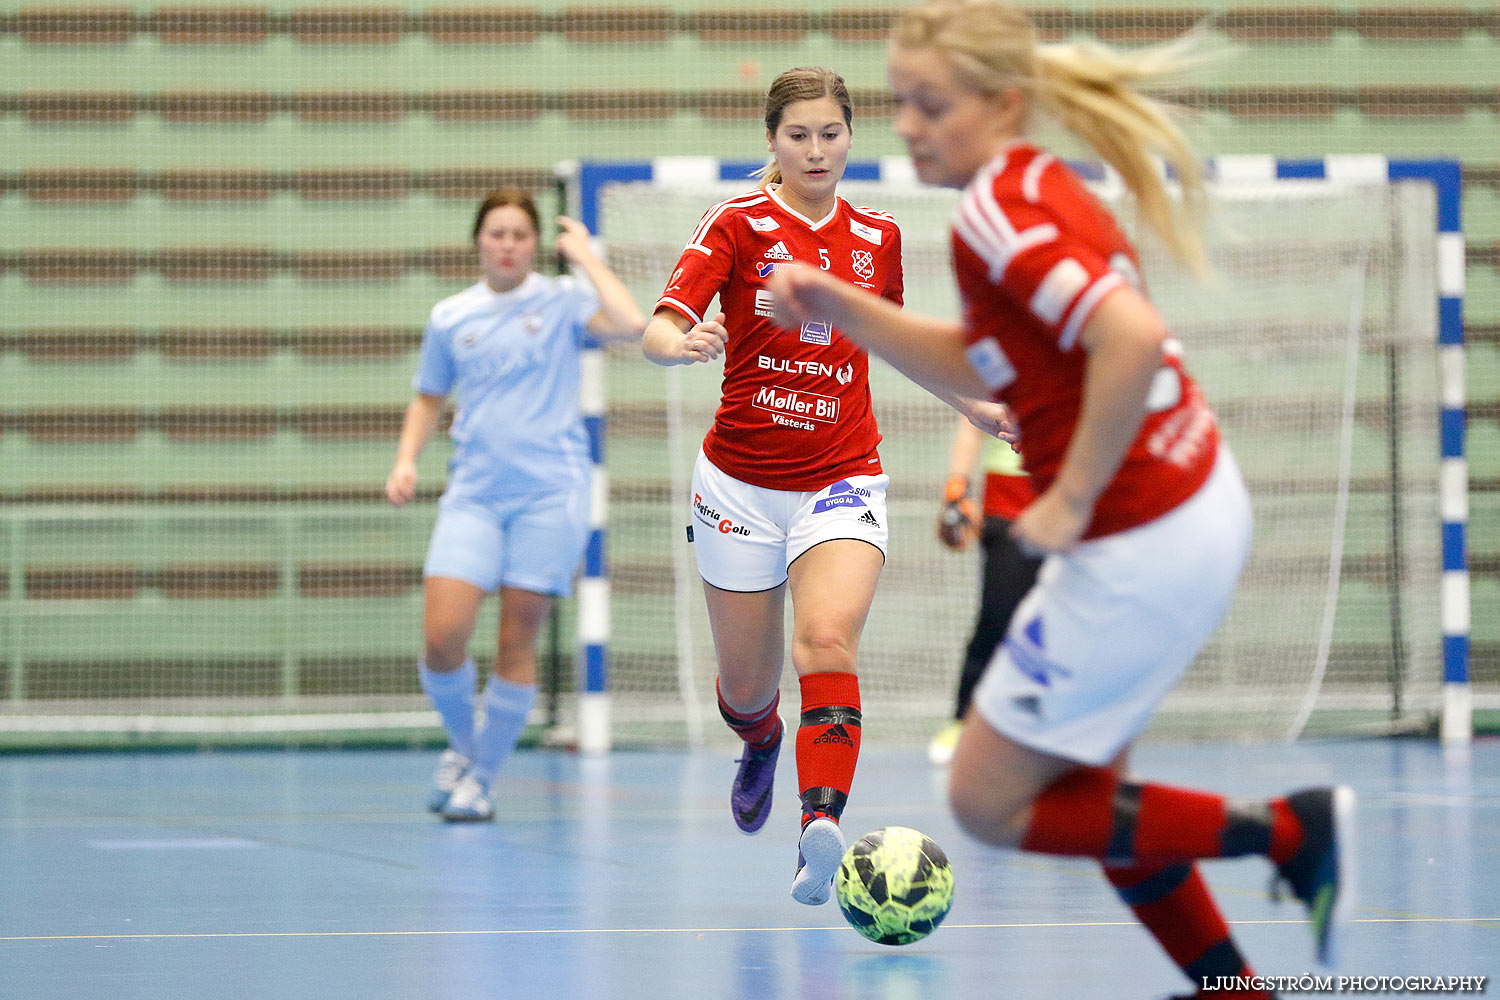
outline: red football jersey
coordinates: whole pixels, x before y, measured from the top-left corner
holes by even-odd
[[[849,475],[873,475],[881,473],[877,447],[881,438],[870,406],[867,354],[826,322],[812,320],[797,330],[783,330],[771,322],[771,294],[764,285],[779,264],[798,260],[901,304],[903,291],[900,230],[888,214],[851,206],[840,197],[829,215],[816,222],[787,207],[774,190],[756,189],[710,208],[683,252],[657,307],[668,307],[697,323],[712,315],[708,308],[717,294],[728,331],[720,405],[702,448],[712,464],[735,478],[759,487],[793,491],[817,490]]]
[[[1021,452],[1038,494],[1046,490],[1056,476],[1081,412],[1086,353],[1078,343],[1079,332],[1105,296],[1129,284],[1141,292],[1137,254],[1109,212],[1066,165],[1031,145],[1016,142],[982,170],[965,190],[955,213],[951,236],[955,271],[964,309],[968,357],[997,399],[1009,405],[1021,427]],[[1119,470],[1099,498],[1086,537],[1096,537],[1131,528],[1160,516],[1194,494],[1210,473],[1219,446],[1217,424],[1197,385],[1183,369],[1176,340],[1168,342],[1165,362],[1153,381],[1144,421]]]

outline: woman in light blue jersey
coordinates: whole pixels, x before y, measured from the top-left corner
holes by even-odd
[[[492,820],[490,789],[497,771],[515,746],[536,696],[536,639],[555,597],[568,593],[589,535],[590,449],[578,405],[581,351],[586,339],[638,339],[646,320],[629,291],[592,251],[584,225],[559,217],[558,252],[588,279],[543,276],[535,271],[540,229],[537,208],[525,191],[508,189],[491,192],[477,208],[472,234],[483,279],[434,306],[424,333],[419,368],[385,493],[399,507],[415,496],[418,457],[439,423],[447,394],[458,395],[451,436],[456,446],[424,568],[424,654],[418,665],[421,684],[443,721],[450,743],[436,770],[429,808],[451,821]],[[494,671],[484,688],[482,722],[475,724],[476,666],[467,651],[482,599],[499,591],[500,621]]]

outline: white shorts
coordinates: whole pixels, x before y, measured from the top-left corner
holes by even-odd
[[[445,577],[469,582],[489,594],[503,587],[561,596],[569,594],[590,534],[588,489],[581,489],[488,502],[442,498],[424,566],[424,577]]]
[[[1156,708],[1182,676],[1227,609],[1251,544],[1250,500],[1233,457],[1222,443],[1215,466],[1203,488],[1175,509],[1144,525],[1077,545],[1072,552],[1045,560],[1036,584],[1016,610],[1007,635],[974,692],[973,704],[982,717],[1003,736],[1050,755],[1103,766],[1142,733]]]
[[[785,491],[752,486],[730,476],[713,465],[700,450],[693,471],[689,532],[701,577],[709,584],[725,591],[756,592],[773,589],[786,582],[789,564],[813,546],[834,539],[857,539],[875,546],[885,556],[888,536],[886,505],[887,476],[851,476],[812,492]]]

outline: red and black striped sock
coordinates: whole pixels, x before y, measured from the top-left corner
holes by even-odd
[[[1230,931],[1195,864],[1180,863],[1164,865],[1103,866],[1105,875],[1126,904],[1199,991],[1205,985],[1254,975],[1231,938]],[[1272,995],[1263,990],[1249,991],[1214,990],[1213,996],[1242,1000],[1266,1000]]]
[[[1167,864],[1209,858],[1261,855],[1279,863],[1293,856],[1302,839],[1302,827],[1283,799],[1233,801],[1219,795],[1164,785],[1123,780],[1106,767],[1084,767],[1063,776],[1039,794],[1032,804],[1032,814],[1021,848],[1036,852],[1144,864]]]
[[[803,826],[820,815],[838,821],[846,803],[856,768],[861,737],[861,716],[858,677],[852,672],[821,672],[801,676],[801,717],[796,739],[796,756]]]
[[[716,677],[716,695],[721,716],[734,732],[753,749],[766,749],[781,735],[781,721],[777,712],[780,696],[779,690],[767,706],[756,712],[747,715],[736,712],[724,700]]]

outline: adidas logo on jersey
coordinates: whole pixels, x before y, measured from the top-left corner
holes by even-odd
[[[764,252],[762,256],[767,260],[793,261],[794,257],[790,253],[786,247],[784,241],[779,241]]]
[[[876,528],[880,527],[879,521],[875,517],[871,511],[866,510],[862,516],[858,519],[860,523],[864,523]]]

